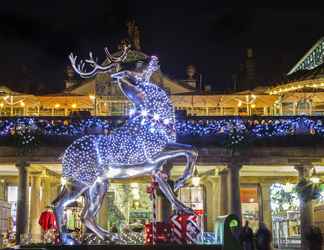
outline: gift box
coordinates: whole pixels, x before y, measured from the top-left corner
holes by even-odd
[[[171,242],[177,244],[197,244],[199,240],[200,234],[200,227],[198,223],[198,216],[196,215],[180,214],[182,215],[175,215],[171,216],[170,221],[171,232],[172,232]]]
[[[168,223],[159,222],[155,223],[156,230],[156,234],[155,243],[158,244],[170,244],[171,240],[171,228],[169,223]],[[149,224],[145,224],[144,229],[145,234],[144,237],[144,244],[147,245],[152,245],[153,243],[153,230],[152,223],[147,223]]]

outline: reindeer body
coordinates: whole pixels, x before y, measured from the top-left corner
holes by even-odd
[[[148,175],[153,175],[165,197],[173,204],[176,210],[191,214],[193,210],[187,207],[177,199],[173,191],[166,180],[159,176],[166,161],[179,157],[185,157],[187,161],[183,175],[178,178],[174,186],[176,190],[183,186],[192,175],[193,169],[198,155],[196,149],[190,145],[176,144],[175,117],[174,109],[169,96],[162,88],[150,82],[150,75],[158,69],[158,61],[157,57],[152,56],[148,66],[141,74],[130,71],[123,71],[112,74],[112,78],[116,79],[121,90],[133,104],[134,108],[133,113],[124,125],[114,130],[108,135],[96,135],[84,136],[72,143],[66,150],[63,156],[63,175],[67,180],[62,191],[53,202],[60,238],[63,244],[80,244],[64,230],[64,208],[73,202],[81,196],[85,197],[85,206],[82,213],[82,220],[85,226],[103,240],[108,239],[112,241],[119,241],[116,237],[96,224],[95,219],[108,188],[109,179],[124,179]],[[71,54],[70,58],[73,68],[83,77],[90,77],[98,72],[111,72],[112,68],[125,59],[127,54],[127,47],[119,58],[112,57],[106,48],[105,52],[112,63],[107,66],[97,65],[90,52],[90,59],[85,60],[93,66],[93,70],[89,72],[83,72],[84,64],[82,60],[77,67],[76,63],[76,57]]]
[[[148,82],[137,84],[138,89],[142,90],[143,98],[143,102],[134,108],[134,114],[126,121],[124,125],[116,129],[109,136],[97,135],[85,136],[77,140],[68,147],[63,157],[63,177],[74,180],[90,185],[94,183],[98,177],[104,176],[109,167],[125,167],[129,165],[139,165],[148,161],[163,150],[167,144],[176,142],[175,119],[174,109],[168,95],[163,89],[156,85]]]

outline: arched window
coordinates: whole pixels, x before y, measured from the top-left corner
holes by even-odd
[[[310,101],[306,99],[304,99],[300,100],[297,104],[296,111],[297,115],[311,115],[311,105]]]

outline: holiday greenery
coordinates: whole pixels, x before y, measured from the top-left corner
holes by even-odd
[[[297,193],[295,189],[294,188],[295,185],[287,183],[286,185],[282,184],[273,184],[271,187],[270,191],[271,195],[270,194],[271,200],[271,206],[273,215],[279,215],[283,213],[284,212],[285,214],[287,210],[291,210],[296,211],[299,207],[299,201]]]
[[[218,136],[226,138],[224,144],[228,146],[232,145],[241,145],[250,142],[259,138],[267,138],[282,137],[298,135],[324,136],[324,128],[323,121],[317,118],[295,117],[276,118],[266,119],[262,118],[256,119],[239,117],[235,118],[217,118],[213,117],[207,118],[192,117],[185,119],[177,119],[175,124],[177,136],[186,137],[203,137]],[[16,135],[14,131],[22,125],[26,127],[24,134],[33,133],[37,132],[39,136],[60,136],[79,137],[84,135],[97,133],[108,134],[114,129],[121,126],[126,120],[126,118],[111,117],[109,118],[103,118],[94,117],[82,119],[60,118],[48,118],[35,117],[31,118],[13,118],[0,120],[0,138]],[[32,140],[26,138],[27,144]],[[20,145],[24,145],[21,140]]]
[[[320,189],[320,184],[314,183],[311,181],[304,178],[302,180],[301,179],[297,185],[296,184],[295,190],[297,193],[300,199],[304,202],[306,202],[320,198],[321,194]]]

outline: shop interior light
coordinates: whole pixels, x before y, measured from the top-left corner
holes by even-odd
[[[314,184],[318,184],[320,182],[320,178],[316,172],[315,166],[313,169],[312,175],[310,179]]]
[[[56,105],[53,107],[58,108],[60,107],[60,104],[54,104]]]
[[[198,187],[200,184],[200,180],[201,178],[199,176],[197,167],[195,165],[195,167],[192,179],[192,185],[196,187]]]
[[[60,181],[62,186],[64,186],[66,183],[66,179],[63,177],[61,177]]]
[[[25,106],[25,103],[22,101],[20,101],[20,106],[23,107]]]
[[[0,107],[3,108],[4,107],[4,103],[0,103]]]
[[[89,97],[91,100],[95,100],[95,96],[93,95],[89,95]]]

